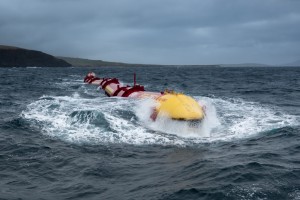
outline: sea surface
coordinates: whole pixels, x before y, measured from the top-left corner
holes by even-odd
[[[285,199],[300,200],[300,67],[289,68],[285,67],[245,67],[241,68],[229,67],[179,67],[113,67],[91,68],[41,68],[35,67],[13,68],[0,68],[0,199],[123,199],[155,199],[159,200],[192,199],[240,199],[244,200],[257,199]],[[92,85],[83,84],[83,79],[89,71],[93,71],[100,77],[116,77],[125,84],[133,84],[133,73],[137,73],[137,82],[145,87],[147,91],[157,91],[172,90],[192,96],[206,109],[206,117],[200,125],[191,127],[185,122],[175,122],[167,120],[150,121],[149,114],[154,102],[150,100],[142,100],[106,97],[102,90]]]

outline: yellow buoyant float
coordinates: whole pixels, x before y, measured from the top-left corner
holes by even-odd
[[[166,93],[156,99],[158,104],[156,108],[156,111],[157,115],[162,116],[166,116],[172,119],[179,120],[202,120],[205,116],[203,108],[196,102],[196,100],[184,94],[171,92],[172,93]]]

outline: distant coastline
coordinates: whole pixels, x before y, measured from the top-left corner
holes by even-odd
[[[107,66],[111,67],[115,67],[119,66],[124,67],[268,67],[291,66],[300,66],[300,60],[292,63],[275,66],[273,65],[260,64],[256,63],[234,64],[226,64],[204,65],[174,65],[152,64],[141,64],[131,63],[115,62],[99,60],[95,60],[80,58],[76,58],[59,56],[55,56],[39,51],[26,49],[13,46],[0,45],[0,67],[103,67]]]
[[[99,60],[93,60],[81,58],[75,58],[59,56],[56,57],[46,53],[39,51],[26,49],[13,46],[0,45],[0,67],[101,67],[108,66],[113,67],[117,66],[128,67],[150,67],[159,66],[163,67],[172,66],[188,66],[211,67],[220,67],[217,65],[170,65],[148,64],[135,64],[118,62],[114,62]]]
[[[99,60],[93,60],[80,58],[62,57],[60,56],[56,58],[58,58],[63,60],[71,64],[72,66],[77,67],[99,67],[110,66],[114,67],[118,66],[127,67],[166,67],[171,66],[169,67],[183,66],[187,67],[189,66],[208,67],[219,67],[219,65],[170,65],[152,64],[140,64],[130,63],[114,62]]]

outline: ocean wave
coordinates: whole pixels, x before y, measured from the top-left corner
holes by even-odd
[[[72,96],[43,96],[38,100],[28,105],[26,110],[20,115],[34,124],[42,127],[43,133],[53,137],[57,137],[68,142],[96,144],[107,143],[124,143],[138,145],[150,144],[187,146],[202,143],[208,143],[218,141],[227,141],[251,137],[263,132],[287,126],[292,126],[297,124],[296,116],[286,114],[278,109],[263,106],[253,102],[249,102],[239,99],[227,99],[213,98],[197,96],[196,98],[200,104],[206,108],[206,117],[199,125],[191,127],[188,122],[180,122],[163,118],[159,118],[154,122],[149,118],[152,109],[155,105],[154,101],[149,99],[141,100],[102,97],[92,98],[88,98],[82,93],[75,92]]]

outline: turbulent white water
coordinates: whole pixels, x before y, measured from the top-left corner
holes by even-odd
[[[206,110],[206,116],[202,123],[192,127],[186,122],[175,121],[159,118],[154,122],[149,118],[152,109],[155,105],[154,100],[140,100],[120,98],[97,97],[93,98],[87,98],[75,92],[72,96],[44,96],[28,105],[26,110],[22,112],[21,116],[32,122],[32,125],[43,130],[44,134],[70,142],[75,143],[103,144],[108,143],[123,143],[140,145],[145,144],[178,145],[187,145],[197,143],[220,141],[225,141],[243,138],[250,137],[259,133],[282,127],[297,125],[297,120],[295,116],[288,115],[275,108],[265,107],[253,102],[248,102],[238,99],[226,99],[202,97],[195,97],[201,106],[205,106]],[[89,90],[82,88],[85,95],[91,95]]]

